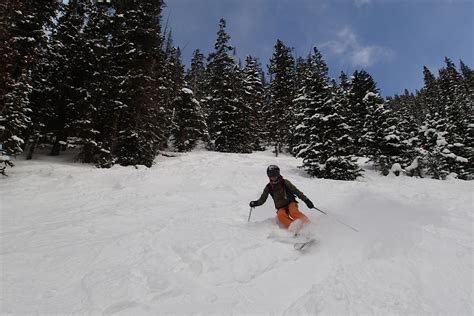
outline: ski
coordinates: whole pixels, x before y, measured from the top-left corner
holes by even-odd
[[[294,244],[294,249],[297,250],[302,250],[307,246],[313,244],[316,240],[314,239],[310,239],[310,240],[303,242],[298,242]]]
[[[313,237],[305,236],[299,234],[295,234],[290,236],[286,235],[284,236],[273,232],[269,234],[268,238],[279,242],[291,244],[293,245],[295,250],[302,250],[316,241],[317,240]]]

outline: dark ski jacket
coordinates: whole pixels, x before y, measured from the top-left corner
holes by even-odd
[[[256,201],[258,206],[264,204],[267,199],[269,194],[272,196],[276,209],[287,207],[290,202],[296,202],[296,196],[304,201],[309,199],[288,180],[282,178],[279,182],[275,184],[269,183],[266,185],[260,198]]]

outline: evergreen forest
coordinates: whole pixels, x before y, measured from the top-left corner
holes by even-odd
[[[263,62],[252,56],[238,60],[224,18],[216,22],[215,46],[207,56],[198,49],[194,50],[191,61],[183,61],[179,47],[173,44],[172,32],[162,22],[163,0],[115,0],[111,2],[100,2],[93,0],[8,0],[0,2],[0,140],[2,155],[0,170],[5,174],[14,164],[13,156],[34,159],[39,150],[47,149],[49,155],[61,155],[64,151],[74,149],[79,162],[93,164],[100,168],[109,168],[114,165],[143,165],[151,167],[156,156],[166,151],[187,152],[202,143],[207,150],[230,153],[249,153],[270,149],[277,155],[284,152],[301,159],[303,169],[312,177],[342,180],[353,180],[363,175],[358,159],[366,157],[383,176],[391,173],[445,179],[449,176],[466,180],[474,179],[474,133],[474,71],[462,61],[454,61],[445,56],[443,68],[435,70],[420,66],[425,85],[414,93],[406,90],[399,95],[383,97],[373,77],[364,68],[332,79],[321,51],[315,46],[307,56],[295,56],[292,48],[276,38],[271,59]]]

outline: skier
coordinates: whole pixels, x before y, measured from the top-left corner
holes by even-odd
[[[295,233],[299,231],[303,225],[310,222],[306,215],[299,211],[295,195],[305,202],[308,208],[313,208],[314,204],[288,180],[284,179],[280,174],[280,170],[278,166],[274,165],[270,165],[267,169],[267,175],[269,178],[269,182],[265,187],[261,196],[258,200],[249,202],[250,207],[255,207],[264,204],[267,199],[269,194],[272,196],[277,210],[277,218],[284,227]]]

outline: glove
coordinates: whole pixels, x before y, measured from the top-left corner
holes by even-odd
[[[314,208],[314,204],[309,199],[305,201],[304,201],[309,209],[310,209]]]
[[[258,206],[257,203],[257,201],[251,201],[249,204],[250,207],[254,207]]]

